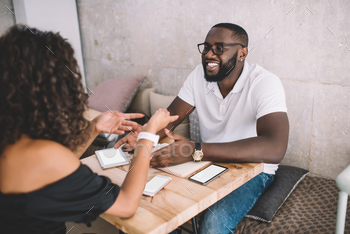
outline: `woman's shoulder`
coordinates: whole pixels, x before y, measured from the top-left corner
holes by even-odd
[[[28,193],[42,188],[57,181],[58,181],[76,171],[80,164],[79,160],[71,150],[56,142],[48,140],[32,139],[23,137],[11,147],[6,149],[3,153],[0,164],[0,191],[4,193]]]
[[[66,168],[69,168],[71,164],[76,165],[80,164],[80,161],[70,149],[56,142],[48,140],[43,140],[39,139],[37,140],[33,140],[33,143],[27,146],[25,150],[26,152],[26,156],[29,160],[33,160],[37,162],[43,168],[51,169],[55,169],[59,166],[66,165]]]

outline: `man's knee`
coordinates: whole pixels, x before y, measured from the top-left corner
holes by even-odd
[[[213,210],[213,209],[209,208],[203,212],[200,218],[199,223],[199,230],[201,234],[209,234],[226,233],[230,233],[229,230],[230,230],[228,226],[230,222],[230,218],[229,216],[225,216],[225,210],[220,211],[215,209],[216,215]]]

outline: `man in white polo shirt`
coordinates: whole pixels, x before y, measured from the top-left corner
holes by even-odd
[[[191,142],[181,135],[168,132],[167,135],[175,139],[174,147],[169,147],[169,150],[157,151],[151,161],[151,167],[162,167],[186,162],[192,160],[201,160],[217,162],[264,162],[264,168],[263,172],[212,206],[203,212],[199,225],[201,233],[231,233],[239,222],[253,206],[264,191],[272,182],[279,163],[284,157],[288,142],[289,127],[284,89],[278,77],[256,64],[248,63],[245,59],[248,53],[248,36],[245,30],[238,25],[227,23],[221,23],[212,27],[207,36],[204,43],[198,44],[199,51],[202,55],[202,64],[197,66],[188,77],[178,95],[168,109],[172,115],[179,115],[178,120],[168,125],[166,129],[173,129],[180,123],[196,108],[198,113],[202,142]],[[160,132],[161,137],[165,136],[165,132]]]

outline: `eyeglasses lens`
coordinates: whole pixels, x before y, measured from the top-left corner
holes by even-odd
[[[210,47],[210,46],[204,44],[200,44],[202,45],[199,45],[199,49],[200,53],[204,54],[204,55],[208,53],[210,49],[213,53],[217,55],[221,55],[223,52],[223,46],[219,45],[214,45]]]

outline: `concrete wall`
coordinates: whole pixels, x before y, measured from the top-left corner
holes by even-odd
[[[250,40],[248,61],[257,63],[280,77],[285,88],[291,129],[288,151],[282,164],[293,165],[308,169],[315,175],[334,179],[350,162],[350,19],[350,2],[346,0],[328,1],[243,1],[224,0],[210,1],[197,0],[189,1],[181,0],[167,1],[155,0],[151,1],[133,0],[128,1],[114,0],[97,1],[77,0],[86,75],[89,88],[93,90],[101,82],[108,79],[125,76],[146,75],[148,79],[145,85],[157,87],[157,92],[168,95],[176,95],[187,76],[196,65],[200,63],[200,57],[195,44],[203,42],[210,27],[219,22],[232,22],[240,25],[247,30]],[[13,22],[12,14],[2,5],[0,15],[1,22],[0,33]],[[4,2],[11,6],[11,1]]]
[[[0,35],[1,35],[10,27],[15,24],[15,21],[14,12],[12,0],[0,0]]]

